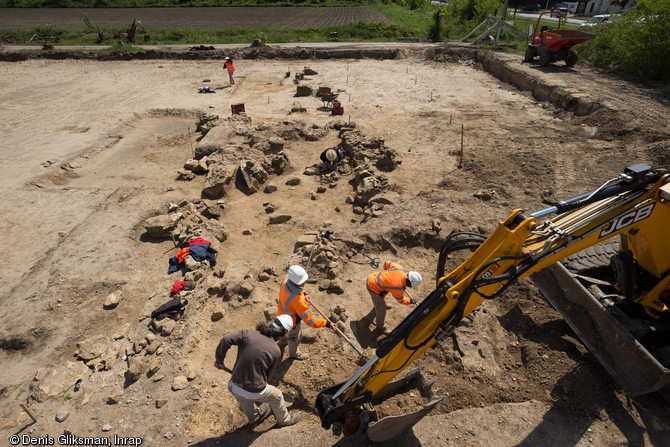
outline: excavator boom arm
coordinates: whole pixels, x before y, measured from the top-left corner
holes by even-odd
[[[449,335],[457,324],[485,300],[497,297],[511,284],[603,240],[625,233],[635,236],[641,233],[667,233],[670,220],[670,178],[666,169],[655,169],[641,164],[629,167],[618,177],[609,181],[597,189],[557,203],[548,208],[526,216],[521,210],[514,210],[478,247],[459,267],[444,276],[438,272],[437,287],[383,340],[374,357],[349,380],[322,391],[317,398],[317,406],[324,428],[344,419],[346,413],[373,400],[376,394],[398,374],[434,344]],[[561,213],[554,219],[538,224],[538,219],[556,213]],[[449,254],[442,250],[439,265],[444,266],[444,258]],[[670,265],[659,268],[669,274]],[[662,262],[668,263],[667,255]]]

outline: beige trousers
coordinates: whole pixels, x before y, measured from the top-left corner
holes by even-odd
[[[294,357],[298,355],[298,347],[301,341],[301,321],[297,321],[299,322],[288,332],[287,336],[288,340],[289,356]]]
[[[228,388],[231,393],[237,400],[242,410],[248,418],[249,423],[254,423],[261,416],[257,403],[267,403],[270,407],[276,420],[279,425],[286,425],[290,420],[290,416],[285,403],[282,392],[277,388],[268,384],[265,390],[260,393],[249,393],[244,396],[236,393],[239,389],[232,381],[228,381]]]

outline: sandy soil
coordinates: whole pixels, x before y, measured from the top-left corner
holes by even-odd
[[[432,290],[440,243],[453,229],[488,233],[516,207],[535,212],[547,202],[593,189],[631,164],[670,165],[667,95],[578,67],[521,65],[521,55],[501,52],[477,56],[474,66],[433,47],[393,60],[359,59],[319,60],[237,58],[236,85],[230,86],[218,60],[54,61],[42,59],[0,63],[0,127],[3,137],[0,167],[0,184],[5,192],[0,231],[6,253],[0,293],[5,315],[0,324],[0,435],[3,444],[13,434],[55,438],[59,435],[141,437],[146,445],[275,445],[285,439],[309,439],[312,445],[362,445],[368,441],[338,438],[322,428],[313,405],[318,391],[349,378],[359,367],[356,352],[332,331],[305,329],[304,349],[312,358],[300,363],[285,358],[275,384],[292,396],[304,419],[294,427],[274,428],[272,417],[255,427],[242,427],[245,419],[226,388],[229,375],[212,367],[214,350],[221,336],[274,315],[279,284],[292,262],[308,263],[309,243],[324,228],[373,257],[422,272],[425,281],[413,295],[422,298]],[[522,281],[497,300],[486,302],[462,324],[455,335],[416,361],[446,397],[431,414],[393,445],[669,445],[668,406],[660,396],[627,397],[528,280]],[[365,277],[375,270],[365,258],[340,241],[323,242],[310,265],[308,291],[326,315],[345,309],[339,324],[363,349],[375,349],[380,335],[360,320],[373,307],[365,290]],[[167,275],[168,259],[178,252],[172,239],[148,237],[144,224],[147,218],[167,214],[171,202],[187,217],[179,229],[203,229],[218,250],[216,267],[202,266],[185,312],[170,335],[149,335],[162,344],[155,353],[146,350],[150,311],[167,301],[174,281],[183,279],[184,272]],[[218,201],[202,195],[204,174],[187,181],[178,179],[184,163],[207,144],[218,149],[209,159],[236,167],[243,158],[260,162],[272,137],[282,137],[289,166],[266,181],[276,192],[250,192],[238,178]],[[383,199],[362,213],[346,199],[354,197],[355,174],[346,167],[336,179],[306,174],[324,148],[341,143],[340,126],[351,126],[360,132],[362,155],[374,164],[380,150],[393,152],[394,169],[372,168],[384,184]],[[308,67],[316,71],[300,83],[337,90],[346,113],[335,117],[315,96],[297,97],[293,76]],[[160,357],[161,369],[128,381],[126,353],[145,365]],[[419,405],[418,398],[400,396],[379,407],[382,415],[400,414]],[[97,341],[103,355],[85,365],[81,358],[85,341]],[[391,326],[398,324],[411,309],[395,304],[386,317]],[[104,310],[103,303],[115,291],[124,297],[116,308]],[[191,376],[186,389],[172,391],[174,377]],[[245,103],[246,117],[230,116],[233,103]],[[25,403],[38,419],[34,424],[18,404]],[[270,224],[271,216],[290,215],[286,223]],[[198,94],[199,86],[213,86],[215,94]],[[226,207],[214,217],[202,211]],[[215,310],[225,314],[221,320],[211,321]]]

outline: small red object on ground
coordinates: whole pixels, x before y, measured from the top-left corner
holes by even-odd
[[[235,104],[231,104],[232,114],[237,114],[244,113],[245,111],[244,103],[237,103]]]
[[[332,116],[333,115],[343,115],[344,111],[344,109],[341,105],[341,101],[333,101],[332,103],[333,105],[331,109]]]

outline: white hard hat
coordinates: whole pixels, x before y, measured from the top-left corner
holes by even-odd
[[[333,162],[337,160],[338,156],[337,157],[337,152],[332,148],[331,148],[326,151],[326,157],[329,161]]]
[[[230,59],[230,58],[226,56],[225,59],[226,60]]]
[[[308,274],[306,272],[302,267],[298,265],[294,265],[289,268],[288,273],[288,277],[291,282],[297,285],[302,284],[306,282],[308,278]]]
[[[272,324],[273,328],[280,329],[286,331],[290,331],[293,327],[293,319],[290,315],[284,314],[277,317]]]
[[[418,272],[414,271],[410,271],[407,276],[411,284],[411,287],[414,288],[418,287],[421,283],[422,282],[422,278],[420,274]]]

